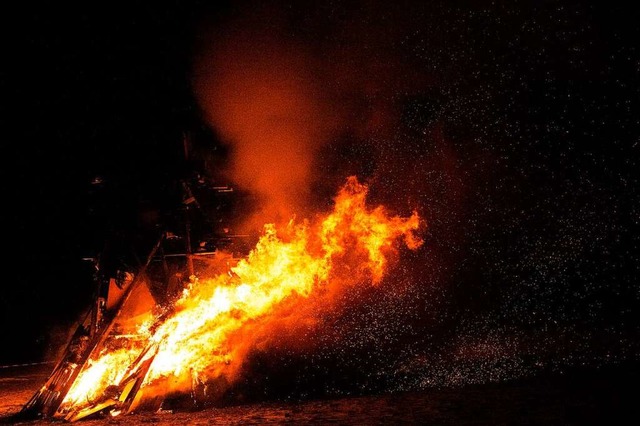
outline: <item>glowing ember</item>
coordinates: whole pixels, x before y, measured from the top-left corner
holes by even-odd
[[[194,280],[175,304],[172,315],[162,320],[151,329],[148,324],[141,324],[139,337],[128,339],[115,350],[104,350],[97,359],[88,360],[88,366],[77,378],[62,404],[63,409],[90,403],[105,392],[108,386],[117,385],[131,372],[132,364],[150,345],[158,345],[141,388],[142,393],[158,382],[171,383],[162,387],[163,391],[187,389],[195,377],[213,378],[230,374],[240,366],[250,335],[251,324],[258,322],[268,327],[278,305],[291,297],[301,301],[328,285],[353,285],[363,282],[378,283],[384,275],[388,257],[393,251],[395,241],[402,236],[408,248],[415,249],[423,242],[414,235],[421,223],[416,212],[408,218],[390,217],[382,206],[369,210],[366,206],[367,187],[359,183],[355,177],[350,177],[335,199],[334,211],[314,223],[307,221],[297,224],[292,220],[281,230],[270,224],[265,225],[264,233],[253,250],[226,273],[211,277],[201,277]],[[238,332],[242,332],[243,345],[238,343]]]

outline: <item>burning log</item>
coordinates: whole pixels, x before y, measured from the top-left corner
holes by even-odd
[[[73,407],[63,419],[73,422],[84,418],[107,409],[111,409],[112,416],[129,413],[134,408],[139,400],[138,392],[154,359],[158,349],[158,344],[152,344],[143,351],[138,358],[132,365],[131,369],[131,373],[116,386],[108,387],[105,391],[101,400],[88,407]]]
[[[109,310],[105,310],[105,301],[99,297],[93,308],[78,327],[68,344],[61,359],[56,366],[43,387],[37,391],[21,410],[21,414],[27,417],[39,416],[48,417],[63,417],[64,412],[60,412],[60,407],[79,374],[85,367],[92,354],[102,347],[109,334],[132,294],[143,283],[146,271],[151,261],[160,247],[164,234],[157,242],[149,254],[146,262],[135,277],[128,285],[118,303]]]
[[[136,407],[139,391],[158,349],[157,343],[148,341],[147,336],[141,337],[139,327],[141,322],[148,322],[151,328],[163,319],[162,314],[153,316],[153,311],[163,307],[169,298],[184,287],[183,283],[175,283],[168,263],[178,263],[178,270],[185,269],[183,263],[187,264],[188,278],[194,275],[194,259],[208,258],[218,254],[217,246],[229,245],[232,240],[247,236],[227,233],[223,238],[199,237],[206,238],[199,244],[211,250],[193,250],[191,239],[191,207],[204,208],[194,194],[188,181],[180,181],[182,200],[180,209],[186,234],[181,236],[169,231],[162,232],[146,255],[146,262],[134,270],[122,267],[118,259],[129,242],[116,240],[117,244],[106,244],[103,252],[96,258],[85,258],[94,262],[97,270],[95,278],[98,289],[95,300],[69,340],[58,362],[46,382],[28,401],[21,409],[19,418],[53,418],[75,421],[100,412],[125,413]],[[76,396],[87,391],[79,386],[83,375],[94,366],[104,353],[109,353],[128,346],[141,347],[137,360],[123,360],[129,367],[122,378],[116,379],[101,392],[93,396],[84,395],[81,403]],[[209,190],[215,194],[234,192],[229,186],[209,186],[200,178],[197,183],[200,190]],[[175,240],[185,242],[182,253],[167,248]],[[164,310],[165,316],[170,310]]]

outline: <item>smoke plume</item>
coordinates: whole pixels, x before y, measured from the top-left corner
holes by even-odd
[[[403,64],[392,51],[397,38],[390,27],[381,32],[372,31],[370,19],[376,10],[354,10],[347,14],[333,12],[317,5],[308,8],[278,7],[272,4],[236,10],[221,23],[209,24],[195,55],[193,81],[195,93],[206,119],[230,150],[230,159],[223,173],[235,185],[250,192],[259,203],[250,225],[258,227],[268,221],[288,221],[293,214],[307,214],[313,203],[312,191],[325,188],[328,195],[350,174],[369,174],[375,169],[379,150],[370,140],[372,135],[383,137],[391,128],[398,115],[398,94],[406,94],[424,85],[425,79]],[[326,12],[321,24],[308,24]]]

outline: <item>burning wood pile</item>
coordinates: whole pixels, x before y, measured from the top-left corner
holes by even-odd
[[[255,247],[245,256],[239,258],[223,249],[199,253],[188,248],[183,254],[169,253],[166,248],[172,236],[164,231],[148,251],[146,259],[136,270],[125,271],[108,281],[106,295],[100,296],[69,342],[63,355],[44,385],[24,406],[22,412],[26,415],[76,421],[96,414],[116,416],[143,410],[160,409],[166,396],[180,392],[195,398],[210,398],[205,389],[220,377],[232,378],[257,340],[274,331],[284,313],[294,321],[310,321],[315,313],[327,306],[338,289],[367,283],[375,285],[382,279],[399,248],[399,239],[411,250],[422,244],[416,233],[423,223],[415,212],[409,217],[391,216],[382,205],[371,209],[366,205],[367,187],[351,176],[335,197],[332,212],[298,223],[292,219],[285,227],[267,224]],[[177,257],[183,260],[182,269],[177,271],[169,262]],[[175,286],[175,274],[189,277],[181,286]],[[208,267],[193,266],[200,261]]]

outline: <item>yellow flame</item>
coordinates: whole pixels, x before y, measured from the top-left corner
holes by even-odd
[[[388,215],[383,206],[371,210],[366,207],[367,187],[359,183],[355,177],[350,177],[336,197],[334,210],[312,226],[308,221],[298,224],[291,221],[285,229],[279,230],[272,224],[265,225],[264,233],[253,250],[227,273],[198,279],[191,283],[176,303],[174,314],[157,327],[147,343],[158,343],[158,350],[144,382],[147,385],[161,378],[174,378],[178,382],[205,371],[210,375],[220,375],[228,363],[238,361],[236,348],[231,346],[230,337],[252,321],[268,319],[270,311],[290,296],[307,297],[315,290],[338,276],[340,268],[346,268],[351,279],[339,281],[354,284],[366,277],[375,284],[383,278],[387,264],[387,258],[398,238],[403,236],[407,246],[413,250],[423,243],[414,233],[420,225],[420,219],[415,211],[409,218]],[[65,399],[65,404],[76,404],[92,400],[110,384],[117,384],[123,377],[129,365],[143,349],[144,345],[132,342],[130,349],[103,354],[99,359],[91,361],[90,367],[82,372]]]
[[[64,404],[77,404],[90,403],[100,397],[105,389],[110,385],[119,383],[124,377],[127,366],[134,362],[137,354],[127,349],[118,350],[104,353],[95,360],[89,360],[87,367],[81,375],[76,380],[64,400]]]

